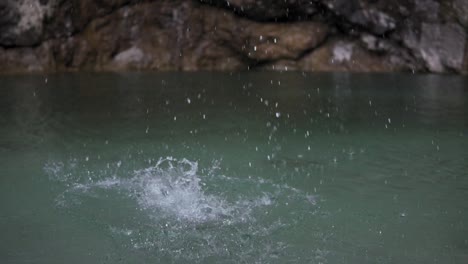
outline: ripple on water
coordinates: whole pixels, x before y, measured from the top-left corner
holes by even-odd
[[[289,228],[292,223],[274,211],[285,204],[294,203],[309,208],[308,213],[314,213],[317,197],[284,184],[278,184],[266,179],[250,177],[241,179],[215,173],[217,165],[216,162],[206,175],[198,175],[198,162],[168,157],[157,160],[156,165],[130,171],[127,177],[114,175],[116,170],[82,171],[83,167],[75,162],[49,162],[44,168],[51,180],[65,184],[64,191],[57,197],[58,205],[70,209],[90,206],[89,197],[99,200],[123,194],[124,199],[133,202],[137,209],[134,214],[143,213],[147,220],[139,219],[124,222],[112,221],[107,224],[108,232],[122,243],[129,243],[134,250],[148,250],[147,254],[154,254],[154,258],[163,260],[162,255],[169,259],[202,260],[208,257],[217,258],[237,256],[237,260],[251,261],[259,258],[259,253],[267,259],[278,254],[289,245],[285,242],[267,239],[276,232]],[[117,204],[115,210],[119,210]]]

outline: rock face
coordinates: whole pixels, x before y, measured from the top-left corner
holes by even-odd
[[[0,72],[46,72],[84,70],[93,71],[144,70],[241,70],[252,69],[320,71],[361,71],[365,72],[400,71],[468,73],[468,45],[467,41],[468,19],[468,0],[397,0],[393,1],[371,0],[157,0],[1,0],[0,5]]]
[[[443,72],[446,68],[457,69],[461,69],[463,63],[463,59],[465,47],[466,34],[463,28],[456,24],[431,24],[425,23],[422,26],[420,44],[419,44],[422,57],[431,71],[438,72]]]
[[[45,3],[39,1],[17,0],[19,1],[9,0],[5,0],[0,3],[0,45],[8,47],[9,46],[32,46],[38,44],[41,40],[43,32],[45,18],[50,15],[51,7]]]

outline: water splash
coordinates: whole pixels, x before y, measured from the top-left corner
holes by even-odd
[[[212,195],[206,194],[203,189],[203,184],[199,175],[197,175],[198,167],[198,163],[183,159],[181,161],[171,158],[159,159],[155,166],[135,171],[135,183],[141,192],[138,198],[138,202],[143,208],[151,210],[159,210],[174,215],[180,220],[184,220],[202,222],[222,218],[226,218],[232,214],[233,208],[222,198]]]
[[[273,260],[297,253],[287,241],[277,241],[271,237],[298,226],[298,212],[305,217],[313,217],[319,200],[317,196],[308,194],[296,188],[258,177],[236,177],[220,174],[221,161],[215,161],[207,168],[199,169],[199,164],[193,161],[168,157],[159,159],[151,165],[142,169],[131,169],[137,166],[122,163],[106,166],[87,163],[65,162],[50,162],[43,167],[49,176],[50,180],[63,185],[65,190],[57,197],[58,205],[73,214],[99,224],[122,246],[144,254],[159,263],[167,260],[196,263],[204,263],[210,259],[220,263],[227,259],[248,263],[261,262],[269,263]]]
[[[219,161],[214,161],[211,167],[206,170],[207,174],[202,177],[198,173],[198,162],[183,159],[179,160],[171,157],[159,159],[154,166],[129,172],[129,177],[116,177],[117,170],[105,170],[91,171],[76,165],[76,160],[70,165],[59,162],[49,162],[43,167],[51,180],[66,183],[67,188],[57,198],[57,205],[66,206],[74,203],[81,204],[80,198],[75,196],[99,196],[98,192],[115,191],[122,193],[136,201],[140,209],[146,211],[153,216],[170,218],[174,220],[201,223],[211,221],[223,221],[229,223],[251,220],[251,213],[256,207],[271,206],[275,203],[275,198],[281,189],[288,188],[292,192],[298,192],[298,190],[285,185],[281,186],[262,179],[238,179],[214,173],[219,169]],[[228,201],[227,197],[234,195],[228,193],[208,191],[206,187],[209,181],[212,186],[214,181],[222,181],[219,185],[235,185],[242,184],[250,186],[261,185],[269,185],[277,190],[273,193],[260,191],[246,197],[237,197]],[[120,161],[116,166],[120,168]],[[72,172],[76,169],[76,174]]]

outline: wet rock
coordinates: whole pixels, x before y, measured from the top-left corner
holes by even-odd
[[[222,23],[230,35],[237,25],[233,14],[231,18],[227,19],[221,10],[205,6],[192,6],[190,2],[184,1],[189,5],[180,7],[180,1],[144,3],[129,7],[124,7],[98,19],[91,21],[83,31],[70,37],[61,38],[54,41],[54,53],[57,60],[57,69],[66,70],[82,69],[95,70],[195,70],[203,69],[222,70],[238,69],[242,63],[234,52],[223,44],[223,34],[216,32],[215,28]],[[213,15],[207,16],[207,12]]]
[[[284,1],[262,0],[162,0],[158,1],[140,0],[3,0],[0,4],[0,57],[2,64],[0,72],[22,71],[117,70],[228,70],[259,69],[282,70],[317,70],[384,71],[405,70],[443,72],[466,72],[466,52],[467,0],[399,0],[395,1],[373,0],[288,0]]]
[[[437,21],[439,17],[440,5],[439,3],[433,0],[414,0],[414,14],[412,15],[415,15],[422,20],[427,22],[432,21],[432,22]]]
[[[194,5],[188,2],[187,7],[180,8],[177,4],[164,3],[146,3],[116,12],[91,22],[83,33],[60,42],[57,49],[60,64],[66,67],[79,68],[91,61],[96,62],[96,69],[117,70],[129,69],[188,70],[232,70],[245,68],[260,61],[267,61],[283,59],[295,59],[308,50],[312,49],[323,41],[327,33],[327,27],[321,23],[309,22],[285,23],[260,23],[247,19],[240,19],[233,14],[211,7]]]
[[[75,34],[83,31],[92,20],[103,17],[112,13],[125,6],[136,2],[136,0],[102,0],[98,1],[92,0],[51,0],[48,2],[54,2],[53,9],[50,16],[45,34],[48,37],[56,38],[69,37]]]
[[[315,71],[319,70],[324,71],[342,71],[365,72],[375,72],[396,71],[409,70],[409,64],[395,55],[387,54],[382,54],[369,51],[361,47],[357,42],[349,40],[346,41],[334,39],[329,41],[324,45],[305,56],[298,62],[300,64],[300,68],[307,71]]]
[[[334,19],[338,22],[337,26],[347,31],[364,30],[379,35],[397,29],[399,20],[402,20],[411,13],[411,5],[406,1],[393,1],[373,0],[362,1],[352,0],[348,1],[340,0],[322,0],[323,6],[335,16]]]
[[[354,23],[369,29],[372,33],[377,34],[383,34],[395,29],[396,25],[395,19],[387,14],[374,9],[368,9],[364,10],[360,10],[352,14],[349,20]]]
[[[460,71],[462,67],[465,49],[466,38],[466,34],[462,27],[456,24],[434,24],[424,23],[422,26],[420,44],[420,49],[421,55],[430,71],[441,72],[445,70],[445,68],[454,69]]]
[[[340,42],[342,41],[338,42],[333,46],[332,53],[331,63],[336,63],[338,64],[351,61],[351,56],[352,58],[354,45],[353,43],[345,42]]]
[[[249,19],[239,18],[233,15],[219,12],[214,15],[211,9],[211,18],[205,20],[205,32],[210,32],[212,33],[204,36],[204,40],[214,44],[225,50],[229,50],[230,57],[236,56],[247,66],[254,66],[259,63],[280,60],[297,59],[303,54],[319,45],[326,37],[328,33],[328,28],[325,24],[316,22],[302,22],[280,23],[269,22],[265,23],[256,22]],[[209,9],[202,8],[207,13]]]
[[[145,55],[142,51],[142,50],[137,47],[132,47],[119,53],[113,59],[115,63],[119,65],[119,67],[125,68],[128,67],[133,64],[138,64],[143,62],[144,60]]]
[[[369,34],[362,34],[360,39],[363,46],[367,49],[371,51],[376,51],[383,52],[390,51],[393,49],[392,44],[390,44],[387,40],[379,38],[373,35]]]
[[[42,39],[43,29],[44,25],[43,24],[45,20],[50,14],[51,10],[51,6],[42,4],[39,0],[20,0],[16,1],[8,0],[4,0],[0,5],[0,45],[5,46],[29,46],[38,44]]]
[[[356,0],[324,0],[320,1],[322,4],[336,15],[340,16],[344,16],[346,17],[350,16],[356,11],[360,8],[360,2]]]
[[[466,28],[468,28],[468,0],[454,0],[453,3],[453,8],[455,12],[460,23]]]
[[[0,72],[18,73],[23,72],[41,72],[48,71],[54,68],[54,62],[53,57],[51,51],[50,43],[45,42],[41,46],[33,48],[29,47],[24,47],[12,49],[10,48],[5,49],[0,47]]]
[[[296,59],[302,55],[306,51],[311,50],[320,44],[324,40],[327,35],[328,29],[326,25],[319,23],[309,22],[287,23],[277,23],[273,24],[253,23],[246,22],[244,29],[239,37],[235,47],[240,52],[250,59],[257,61],[268,61],[284,59]]]
[[[284,0],[280,1],[272,0],[201,0],[201,2],[225,8],[231,10],[240,15],[248,17],[255,20],[264,21],[302,20],[315,14],[319,11],[316,1],[304,0]]]
[[[96,70],[96,52],[90,44],[87,39],[83,38],[80,36],[75,36],[70,38],[62,39],[57,39],[51,42],[51,47],[55,60],[56,70],[62,71],[63,70]]]
[[[399,41],[406,47],[413,50],[418,49],[418,48],[420,41],[420,25],[419,27],[411,21],[409,20],[405,20],[403,24],[404,24],[399,33],[394,35],[395,38]]]
[[[20,16],[19,18],[19,13],[14,4],[13,0],[0,1],[0,45],[7,46],[14,45],[15,43],[16,34],[14,32],[15,25],[19,22]]]
[[[59,69],[78,69],[101,70],[123,70],[128,69],[132,70],[153,69],[163,68],[169,62],[170,58],[167,54],[170,48],[170,40],[167,33],[157,25],[149,26],[150,23],[154,23],[157,16],[162,14],[153,11],[160,8],[161,12],[165,12],[158,3],[137,5],[132,8],[121,8],[102,17],[95,19],[89,23],[83,31],[70,37],[61,38],[56,40],[55,51]],[[155,65],[151,63],[155,56],[159,62]]]

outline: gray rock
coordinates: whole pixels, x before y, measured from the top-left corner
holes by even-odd
[[[20,0],[16,1],[8,0],[4,0],[2,4],[0,4],[0,14],[2,18],[0,18],[0,45],[7,46],[31,46],[39,44],[43,38],[44,20],[49,17],[53,9],[53,1],[46,2],[38,0]]]
[[[457,15],[458,19],[462,25],[464,25],[467,29],[468,27],[468,0],[454,0],[453,5],[454,10]]]
[[[468,0],[292,0],[161,0],[157,1],[127,0],[0,0],[0,59],[1,63],[0,72],[10,71],[73,70],[117,70],[137,69],[152,70],[235,70],[266,65],[274,69],[375,71],[412,70],[448,71],[467,72],[468,57],[465,53],[468,24]]]
[[[394,38],[395,37],[404,44],[404,46],[408,47],[409,49],[416,50],[418,49],[420,41],[420,27],[418,27],[410,20],[406,20],[403,22],[403,26],[398,34],[395,34]]]
[[[332,53],[331,63],[341,63],[350,61],[352,57],[354,45],[351,43],[347,42],[343,42],[339,41],[341,42],[336,43],[333,48]]]
[[[437,2],[433,0],[414,0],[414,14],[415,14],[420,18],[425,21],[436,21],[439,17],[440,4]]]
[[[133,63],[140,62],[144,57],[144,53],[137,47],[132,47],[122,52],[121,52],[115,56],[114,60],[117,62],[122,63]]]
[[[389,51],[392,49],[392,45],[387,41],[385,39],[377,38],[376,36],[369,34],[362,34],[361,37],[361,41],[365,48],[369,50],[374,51],[382,52]]]
[[[51,10],[51,5],[44,5],[38,0],[19,0],[17,1],[5,0],[0,6],[0,14],[2,17],[0,20],[0,45],[7,46],[30,46],[39,44],[42,38],[43,30],[43,23],[46,17],[50,16]]]
[[[394,18],[383,12],[379,11],[375,9],[362,9],[357,11],[350,17],[350,21],[354,23],[362,26],[369,29],[372,33],[379,34],[383,34],[393,30],[396,28],[396,22]]]
[[[266,20],[274,20],[297,19],[306,17],[317,13],[318,11],[316,1],[304,0],[283,0],[279,1],[275,0],[200,0],[201,2],[224,7],[234,11],[237,13],[255,20],[265,21]]]
[[[0,72],[38,72],[51,70],[53,66],[53,57],[51,53],[51,49],[49,44],[46,42],[35,48],[27,47],[11,48],[5,49],[0,47]]]
[[[114,58],[114,62],[116,63],[116,67],[119,68],[125,69],[126,68],[132,67],[141,68],[142,64],[143,66],[145,62],[145,55],[143,51],[139,48],[134,46],[117,54]]]
[[[15,25],[19,24],[18,23],[20,18],[19,13],[13,0],[5,0],[0,2],[0,46],[10,46],[15,44],[16,35],[14,32]]]
[[[443,72],[446,67],[459,71],[461,71],[463,62],[466,39],[466,34],[463,28],[457,24],[452,23],[448,24],[444,24],[424,23],[422,26],[420,44],[419,46],[421,55],[429,70],[436,72]]]
[[[356,0],[321,0],[320,2],[327,8],[332,11],[335,15],[342,16],[349,16],[359,9],[360,5],[358,1]]]

